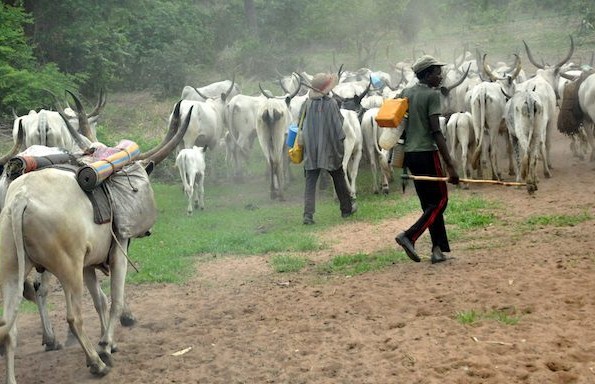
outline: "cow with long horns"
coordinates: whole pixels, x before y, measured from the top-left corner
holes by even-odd
[[[17,340],[16,323],[18,307],[23,297],[25,280],[32,269],[45,270],[55,275],[60,282],[65,294],[68,325],[85,351],[87,365],[93,375],[102,376],[109,372],[112,361],[111,353],[115,350],[114,329],[124,303],[124,290],[127,262],[125,251],[131,238],[122,232],[113,232],[112,223],[96,224],[94,220],[93,205],[87,195],[80,187],[74,172],[56,168],[45,168],[40,170],[23,174],[15,179],[8,188],[4,207],[0,215],[0,280],[4,302],[4,311],[0,326],[0,341],[5,354],[7,383],[15,384],[14,359]],[[172,121],[168,134],[161,144],[138,157],[126,170],[135,171],[147,183],[141,183],[153,198],[148,177],[154,166],[171,153],[183,136],[188,126],[188,117],[182,124],[178,109]],[[98,350],[94,349],[83,328],[82,313],[82,297],[85,284],[91,294],[100,318],[102,329]],[[96,274],[96,268],[110,268],[111,308],[107,306],[108,301],[101,289]],[[94,146],[89,138],[78,137],[78,132],[70,124],[66,124],[85,154]],[[134,212],[139,220],[143,219],[141,209]],[[79,113],[79,125],[85,125],[84,117]]]

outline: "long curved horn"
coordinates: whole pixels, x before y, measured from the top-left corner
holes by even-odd
[[[367,87],[360,95],[356,95],[354,99],[357,99],[358,101],[358,103],[367,95],[371,87],[372,83],[372,79],[371,76]]]
[[[261,94],[267,97],[268,98],[272,98],[272,97],[269,93],[264,90],[263,89],[260,82],[259,83],[259,88],[261,92]]]
[[[49,90],[45,89],[54,99],[54,106],[66,125],[67,129],[76,143],[79,148],[85,153],[89,153],[90,151],[88,139],[83,137],[70,123],[69,118],[64,111],[57,97],[54,93]],[[79,125],[81,124],[80,121],[80,115],[79,118]]]
[[[448,92],[462,84],[463,82],[466,78],[469,72],[471,65],[471,63],[470,62],[465,72],[458,81],[446,88]]]
[[[575,49],[574,42],[572,36],[570,35],[571,46],[569,51],[566,57],[557,64],[556,63],[555,68],[559,68],[563,65],[569,61],[573,54]]]
[[[99,98],[97,103],[94,109],[87,117],[88,118],[94,117],[99,115],[103,110],[106,104],[107,98],[107,97],[104,93],[103,88],[101,88]]]
[[[19,151],[23,143],[24,139],[24,130],[22,124],[22,120],[19,120],[19,123],[17,135],[17,139],[10,151],[5,155],[0,158],[0,166],[3,166],[8,160],[16,155]]]
[[[299,77],[298,78],[298,85],[294,91],[285,98],[285,101],[287,105],[289,105],[291,101],[299,92],[301,88],[301,83]],[[292,73],[292,77],[297,73],[294,73],[296,72]],[[287,93],[289,93],[288,91]]]
[[[569,75],[568,73],[564,72],[560,72],[560,76],[568,80],[573,81],[577,80],[578,78],[578,76]]]
[[[515,64],[516,64],[514,69],[512,73],[510,74],[511,78],[511,80],[515,80],[518,76],[522,68],[521,67],[521,60],[519,55],[515,53],[514,56],[516,57]]]
[[[14,119],[16,119],[20,116],[17,115],[15,110],[14,107],[11,107],[12,114]]]
[[[82,135],[70,124],[68,116],[64,112],[63,110],[58,110],[58,112],[64,121],[66,125],[69,132],[75,141],[77,145],[85,154],[92,153],[92,150],[89,145],[87,138]],[[80,117],[79,119],[79,126],[80,124]]]
[[[180,142],[187,131],[192,112],[193,107],[191,107],[183,123],[171,140],[156,152],[142,161],[146,164],[153,162],[155,166],[158,164],[168,156]],[[180,119],[179,114],[175,118],[179,124]]]
[[[232,80],[231,84],[229,88],[226,92],[221,94],[221,98],[223,101],[227,100],[227,96],[228,98],[230,94],[233,89],[235,82],[235,73],[232,78]]]
[[[155,147],[147,151],[140,154],[137,160],[143,160],[153,155],[166,145],[174,136],[180,124],[180,107],[182,100],[179,100],[176,104],[169,124],[168,131],[164,139]]]
[[[527,55],[530,62],[536,67],[540,69],[544,69],[544,65],[539,64],[533,57],[533,56],[529,47],[527,43],[523,39],[523,44],[524,44]]]
[[[76,113],[78,118],[79,124],[79,129],[83,135],[87,138],[92,142],[96,142],[98,140],[93,132],[92,132],[88,118],[85,112],[82,104],[80,100],[70,91],[66,90],[67,94],[68,92],[74,100],[77,109]]]
[[[502,80],[504,79],[498,76],[492,71],[491,67],[487,64],[485,59],[487,55],[488,54],[484,54],[482,60],[483,68],[484,72],[488,75],[489,79],[493,82],[498,80]]]
[[[200,92],[198,88],[194,87],[193,87],[194,89],[200,97],[201,97],[205,100],[207,100],[210,98],[206,96]]]
[[[337,78],[339,82],[341,80],[341,76],[343,71],[343,64],[340,65],[342,66],[340,66],[337,74],[338,77]]]

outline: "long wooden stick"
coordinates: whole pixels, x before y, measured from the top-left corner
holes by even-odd
[[[526,183],[518,182],[510,182],[494,180],[476,179],[468,179],[460,178],[459,181],[465,183],[474,183],[491,184],[507,186],[526,186]],[[400,178],[406,179],[422,181],[447,181],[450,179],[447,177],[422,176],[411,175],[409,174],[402,174]]]

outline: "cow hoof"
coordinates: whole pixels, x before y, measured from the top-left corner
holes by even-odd
[[[45,351],[51,351],[60,350],[63,348],[62,344],[58,342],[53,341],[51,342],[47,342],[43,343],[45,346]]]
[[[90,365],[90,371],[93,375],[97,376],[102,377],[108,374],[110,370],[110,367],[102,363],[103,364],[97,364],[95,363]]]
[[[125,327],[130,327],[135,325],[136,324],[136,320],[134,316],[130,315],[122,315],[120,318],[120,324]]]
[[[99,356],[104,363],[109,367],[113,366],[113,363],[111,355],[105,351],[101,351],[100,353],[99,351]]]

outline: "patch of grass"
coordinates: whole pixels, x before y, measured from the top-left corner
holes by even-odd
[[[302,257],[293,256],[287,255],[276,255],[270,258],[270,263],[274,271],[278,273],[297,272],[301,270],[305,267],[307,263],[307,259]]]
[[[369,254],[359,253],[348,255],[339,255],[334,257],[329,261],[318,266],[317,269],[319,273],[332,274],[338,274],[350,276],[356,275],[384,268],[384,267],[408,260],[404,252],[396,252],[393,250],[385,250]]]
[[[292,166],[293,180],[284,192],[285,201],[270,200],[269,187],[263,169],[249,169],[250,175],[243,183],[233,183],[227,178],[208,174],[205,183],[205,211],[195,211],[191,217],[186,214],[187,201],[179,181],[171,183],[153,182],[159,215],[150,237],[132,240],[129,252],[130,258],[139,270],[138,274],[130,267],[128,281],[134,283],[182,283],[194,274],[194,264],[221,257],[241,257],[251,255],[279,254],[284,255],[301,252],[315,252],[328,247],[317,234],[333,226],[354,222],[378,222],[390,218],[401,217],[420,210],[417,196],[410,190],[405,194],[395,191],[396,182],[391,185],[392,191],[389,195],[372,194],[371,172],[361,169],[358,181],[358,213],[347,219],[341,218],[338,204],[335,199],[331,183],[326,190],[318,191],[315,217],[316,225],[305,227],[302,223],[304,178],[302,167]],[[478,198],[468,198],[455,193],[451,198],[447,212],[447,224],[454,224],[457,232],[464,232],[490,223],[494,218],[486,211],[491,205]],[[407,258],[404,254],[391,249],[368,255],[339,255],[326,265],[320,267],[324,272],[352,275],[378,269]],[[276,260],[279,271],[288,271],[298,266],[285,266],[283,260]]]
[[[588,221],[594,219],[588,212],[583,212],[575,215],[553,215],[533,216],[524,221],[520,226],[526,227],[530,229],[540,228],[548,226],[552,227],[563,227],[574,226],[583,222]]]
[[[491,320],[499,322],[506,325],[516,325],[520,321],[520,317],[516,315],[512,312],[508,310],[502,309],[496,309],[489,311],[484,311],[472,309],[465,311],[458,312],[454,315],[456,319],[459,323],[469,325],[473,325],[483,320]]]
[[[445,214],[447,222],[455,225],[461,229],[468,230],[486,227],[494,223],[495,219],[495,215],[492,211],[496,206],[496,205],[478,197],[462,198],[458,195],[453,195],[449,200],[449,205]]]

